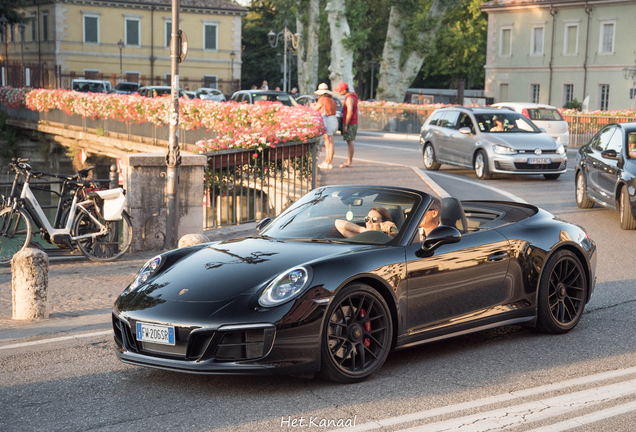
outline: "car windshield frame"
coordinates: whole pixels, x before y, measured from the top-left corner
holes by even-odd
[[[292,241],[348,244],[390,245],[398,245],[404,236],[409,235],[413,217],[417,214],[423,203],[427,205],[430,199],[412,191],[374,186],[329,186],[311,191],[301,198],[272,221],[259,234],[279,240]],[[372,209],[378,207],[385,207],[395,220],[397,230],[392,233],[392,237],[380,231],[367,231],[346,239],[335,227],[335,222],[339,219],[354,223],[362,227],[366,227],[364,219]]]
[[[482,133],[526,133],[539,134],[543,132],[526,117],[518,113],[511,111],[507,112],[479,113],[474,114],[478,129]],[[497,126],[494,119],[503,119],[503,130],[494,130]]]

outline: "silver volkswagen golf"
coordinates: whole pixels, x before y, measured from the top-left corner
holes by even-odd
[[[518,113],[506,109],[453,107],[435,110],[422,127],[420,133],[420,151],[422,152],[424,165],[427,170],[436,170],[443,164],[473,168],[478,179],[490,179],[494,173],[509,174],[542,174],[547,179],[556,179],[566,171],[567,155],[563,146],[554,139],[536,127],[530,120]]]

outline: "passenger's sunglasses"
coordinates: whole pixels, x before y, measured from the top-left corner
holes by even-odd
[[[372,221],[373,223],[377,223],[378,221],[378,217],[370,217],[368,216],[364,218],[364,221],[367,222]]]

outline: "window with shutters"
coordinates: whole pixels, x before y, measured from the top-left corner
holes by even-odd
[[[133,46],[137,47],[141,46],[140,35],[140,18],[134,17],[125,18],[125,36],[126,46]]]
[[[499,55],[503,57],[511,56],[512,32],[512,27],[501,27],[500,34],[500,38]]]
[[[578,55],[578,36],[579,28],[578,24],[566,24],[565,28],[564,43],[564,55]]]
[[[217,44],[218,34],[218,25],[215,21],[214,23],[204,22],[203,27],[203,31],[204,37],[203,46],[205,50],[218,50]]]
[[[600,36],[599,45],[599,53],[604,54],[613,54],[614,52],[615,21],[602,21],[601,24]]]
[[[99,15],[93,14],[83,14],[83,39],[84,43],[98,44],[100,43],[99,36]]]

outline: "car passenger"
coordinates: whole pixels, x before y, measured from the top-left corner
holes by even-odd
[[[362,227],[354,223],[340,219],[335,220],[335,225],[338,230],[345,238],[349,238],[357,234],[368,231],[380,231],[392,237],[396,235],[398,231],[397,226],[392,221],[392,219],[388,210],[382,207],[373,207],[365,218],[366,227]]]
[[[495,126],[491,128],[490,128],[489,132],[504,132],[513,127],[511,125],[507,128],[504,127],[504,119],[501,117],[496,115],[492,117],[494,122],[495,122]]]
[[[629,134],[628,143],[628,154],[630,158],[635,159],[636,159],[636,133],[633,132]]]
[[[440,225],[440,218],[442,206],[440,200],[436,198],[432,197],[431,203],[419,226],[419,238],[416,238],[418,242],[423,242],[428,235],[432,230]]]

